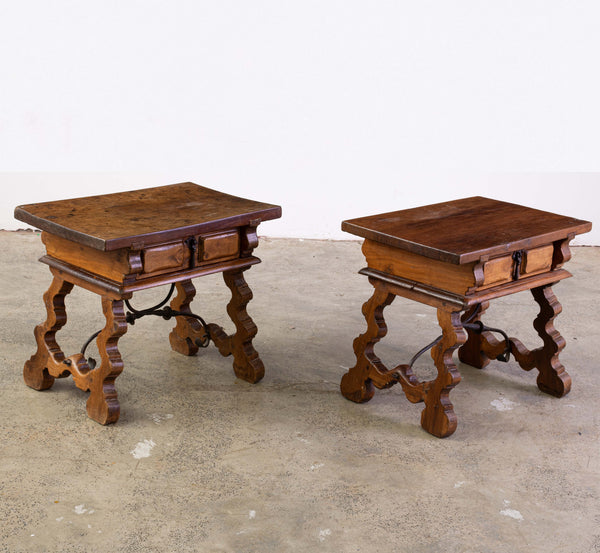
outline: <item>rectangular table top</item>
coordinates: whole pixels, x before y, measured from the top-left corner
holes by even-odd
[[[342,223],[342,230],[366,238],[431,258],[456,264],[464,264],[479,260],[483,256],[492,256],[543,245],[577,234],[589,232],[592,226],[590,222],[501,201],[480,197],[473,197],[348,220]]]
[[[46,232],[104,251],[108,251],[131,246],[135,244],[149,245],[182,238],[205,232],[217,231],[279,218],[281,214],[281,207],[238,197],[188,182],[139,190],[17,206],[14,217]]]

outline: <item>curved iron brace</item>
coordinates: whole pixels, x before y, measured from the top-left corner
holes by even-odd
[[[129,310],[125,315],[126,321],[129,325],[134,325],[136,320],[145,316],[150,315],[159,316],[166,320],[179,316],[191,318],[198,320],[202,326],[204,333],[204,339],[195,339],[195,344],[199,347],[204,348],[208,347],[211,339],[207,324],[201,316],[192,313],[175,310],[168,306],[163,307],[171,298],[175,289],[175,284],[172,284],[166,298],[156,305],[142,310],[135,309],[128,300],[124,300],[125,304]],[[90,336],[81,349],[81,355],[85,357],[85,352],[90,344],[100,333],[102,329]],[[90,357],[87,360],[90,369],[94,369],[97,363],[94,358]]]
[[[478,334],[480,334],[485,331],[502,334],[505,342],[505,350],[495,358],[498,360],[504,362],[508,362],[510,358],[511,347],[509,337],[503,330],[486,326],[480,321],[471,322],[479,312],[481,307],[478,303],[476,308],[462,324],[463,328],[470,330]],[[416,353],[411,359],[407,367],[412,370],[412,367],[419,357],[439,343],[442,339],[444,335],[440,335],[434,340]],[[395,378],[399,380],[400,376],[396,373]]]
[[[510,339],[506,332],[500,329],[496,328],[488,327],[480,321],[477,321],[473,323],[463,324],[463,327],[476,333],[480,334],[485,331],[494,333],[498,333],[502,335],[504,339],[505,343],[504,351],[497,356],[496,360],[504,362],[508,362],[510,358],[511,348],[511,344]]]

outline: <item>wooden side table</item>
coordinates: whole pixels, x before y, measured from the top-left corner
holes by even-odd
[[[263,364],[251,343],[258,329],[245,310],[252,295],[242,273],[261,260],[251,254],[258,243],[256,228],[261,222],[281,217],[281,207],[232,196],[191,183],[183,183],[128,192],[18,206],[15,210],[15,217],[42,230],[42,239],[48,253],[39,260],[48,265],[54,278],[44,297],[47,313],[47,320],[35,328],[37,351],[24,366],[25,383],[38,391],[50,388],[56,378],[72,376],[76,386],[91,393],[87,402],[87,414],[102,425],[118,421],[120,409],[114,382],[124,368],[117,344],[129,324],[144,315],[159,315],[166,319],[177,316],[177,322],[169,337],[172,349],[185,355],[193,355],[212,340],[222,355],[233,355],[233,366],[236,376],[254,384],[264,376]],[[106,323],[104,328],[90,338],[79,353],[65,357],[54,337],[67,320],[64,300],[75,284],[100,295]],[[235,326],[235,333],[230,337],[217,324],[208,324],[189,309],[196,292],[191,279],[220,271],[233,296],[226,309]],[[134,292],[170,283],[172,290],[163,302],[148,309],[136,310],[129,302]],[[101,360],[98,367],[93,359],[85,357],[85,348],[96,337]],[[176,296],[166,305],[176,290]]]
[[[572,275],[561,267],[571,258],[569,243],[576,235],[592,229],[589,222],[482,197],[465,199],[344,221],[341,229],[365,238],[362,249],[369,267],[360,270],[374,287],[374,295],[362,306],[368,329],[353,341],[357,364],[342,377],[341,392],[346,398],[359,403],[371,400],[375,388],[387,388],[399,382],[409,402],[425,402],[421,418],[421,426],[436,437],[447,437],[455,431],[458,421],[448,394],[460,381],[460,375],[452,359],[453,351],[460,347],[458,354],[463,363],[482,368],[492,359],[507,361],[511,354],[524,370],[538,369],[537,385],[541,391],[560,398],[570,391],[571,379],[558,359],[565,342],[553,325],[554,318],[561,312],[561,306],[552,290],[552,285]],[[421,350],[409,363],[387,369],[374,352],[374,346],[388,332],[382,313],[397,295],[435,307],[443,335]],[[517,338],[509,338],[504,331],[487,327],[480,321],[491,300],[524,290],[530,290],[541,311],[533,324],[544,344],[531,352]],[[421,383],[411,369],[417,357],[429,349],[438,372],[434,380]]]

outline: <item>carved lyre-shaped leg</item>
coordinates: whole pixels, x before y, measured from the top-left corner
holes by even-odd
[[[467,341],[458,349],[458,356],[461,362],[477,368],[482,369],[489,364],[490,358],[484,353],[483,348],[485,342],[485,338],[480,331],[479,333],[467,328]],[[487,301],[473,306],[464,313],[461,318],[461,322],[466,323],[466,322],[473,323],[480,321],[483,314],[489,306],[489,302]]]
[[[440,438],[449,436],[456,430],[457,418],[453,410],[453,406],[449,399],[449,394],[452,388],[460,382],[461,378],[452,358],[453,351],[467,340],[467,335],[461,324],[460,313],[438,309],[438,320],[443,332],[442,340],[436,344],[430,353],[438,370],[438,376],[428,387],[425,397],[425,407],[422,412],[421,421],[422,427],[431,434]]]
[[[531,289],[532,295],[540,307],[540,312],[532,324],[543,341],[543,347],[531,352],[535,355],[536,365],[538,370],[537,385],[540,390],[556,397],[562,397],[570,391],[571,385],[571,378],[559,360],[559,353],[565,348],[565,340],[555,328],[553,323],[556,316],[562,312],[562,306],[558,301],[550,285]]]
[[[539,372],[537,379],[538,388],[544,392],[557,397],[562,397],[570,391],[571,385],[571,379],[559,360],[559,354],[565,346],[565,340],[555,328],[553,323],[555,318],[562,310],[561,306],[553,292],[551,285],[547,285],[531,289],[533,297],[540,307],[540,311],[534,321],[533,325],[543,342],[543,346],[532,350],[527,349],[522,342],[512,336],[509,340],[511,353],[522,369],[527,371],[537,368]],[[506,345],[504,341],[499,341],[488,332],[481,333],[483,354],[489,358],[495,358],[504,352]]]
[[[103,312],[106,319],[106,325],[97,338],[97,344],[101,359],[100,365],[87,374],[87,386],[90,391],[90,395],[87,402],[87,412],[89,417],[103,425],[116,422],[119,418],[120,408],[115,387],[115,380],[123,370],[123,362],[117,346],[118,339],[126,332],[127,327],[122,300],[113,300],[103,296],[102,301]]]
[[[374,292],[371,298],[363,305],[362,310],[367,323],[367,330],[356,338],[353,343],[356,360],[356,364],[342,378],[340,386],[342,395],[352,401],[359,403],[367,402],[373,397],[374,393],[373,377],[389,373],[374,352],[374,345],[387,334],[387,328],[383,315],[384,308],[391,304],[395,297],[376,282]],[[390,377],[389,386],[395,382]]]
[[[246,306],[252,298],[252,293],[243,276],[243,272],[246,268],[223,272],[223,277],[226,284],[231,291],[232,297],[227,307],[227,311],[236,328],[235,334],[228,336],[221,326],[214,324],[208,324],[209,335],[223,356],[233,355],[233,368],[237,377],[254,384],[264,377],[264,366],[252,343],[258,329],[246,310]]]
[[[58,366],[66,357],[58,345],[55,338],[56,332],[66,324],[67,318],[64,301],[65,297],[73,288],[73,284],[55,276],[49,288],[43,296],[47,312],[47,318],[45,322],[37,326],[34,331],[37,345],[37,351],[24,365],[24,380],[27,385],[37,390],[48,389],[53,385],[55,378],[49,374],[48,365]]]
[[[176,317],[176,324],[169,336],[170,343],[173,350],[184,355],[191,356],[197,354],[199,347],[196,340],[202,342],[205,338],[205,334],[202,326],[198,320],[194,318],[182,317]],[[176,284],[177,295],[171,302],[170,306],[173,310],[187,313],[191,313],[190,305],[196,293],[196,289],[190,280],[185,280]]]

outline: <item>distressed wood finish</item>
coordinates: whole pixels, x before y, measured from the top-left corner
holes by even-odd
[[[533,324],[542,340],[542,346],[531,351],[515,338],[508,339],[508,350],[524,370],[538,369],[537,383],[540,390],[560,398],[570,390],[571,379],[557,357],[566,344],[552,323],[562,309],[552,290],[553,285],[571,275],[561,267],[570,259],[569,243],[576,234],[591,230],[589,222],[489,199],[478,197],[344,221],[341,228],[364,238],[363,250],[368,266],[361,271],[375,288],[373,296],[362,306],[368,329],[354,340],[355,366],[343,375],[340,386],[342,394],[348,399],[360,403],[372,399],[375,389],[400,384],[408,400],[414,403],[425,402],[421,420],[422,427],[436,437],[447,437],[455,431],[458,421],[448,394],[461,380],[451,356],[455,350],[463,363],[482,369],[495,359],[505,360],[507,340],[498,340],[491,331],[484,329],[482,320],[491,300],[529,289],[541,309]],[[400,364],[389,370],[374,353],[374,345],[388,333],[382,311],[397,295],[435,307],[442,333],[430,352],[438,372],[436,379],[420,382],[409,364]]]
[[[342,229],[353,234],[427,257],[455,264],[462,264],[480,260],[484,256],[491,258],[511,251],[535,248],[566,238],[570,234],[582,234],[592,229],[590,222],[526,207],[516,204],[480,197],[473,197],[443,203],[348,220],[342,223]]]
[[[178,241],[144,249],[142,253],[144,273],[153,274],[160,272],[166,272],[183,267],[189,263],[190,254],[190,250],[186,247],[182,241]]]
[[[26,384],[38,390],[50,388],[55,378],[71,376],[77,387],[90,393],[87,405],[88,416],[103,425],[118,421],[120,410],[115,383],[124,366],[117,344],[128,328],[123,304],[137,291],[173,283],[178,292],[169,305],[173,311],[192,314],[190,305],[196,293],[192,278],[220,272],[233,295],[227,310],[236,327],[235,335],[227,336],[221,327],[213,323],[207,330],[222,355],[233,355],[233,368],[238,377],[251,382],[258,382],[264,376],[264,366],[251,342],[258,329],[245,310],[252,295],[242,273],[261,260],[251,254],[258,243],[257,228],[260,222],[281,216],[281,207],[232,196],[189,183],[122,193],[20,206],[14,211],[17,218],[41,228],[47,254],[39,260],[49,265],[53,278],[52,284],[44,296],[47,314],[46,321],[35,328],[37,351],[25,364],[24,377]],[[66,324],[67,317],[63,298],[77,285],[101,296],[106,325],[96,338],[100,359],[98,367],[89,363],[81,353],[66,357],[56,342],[55,333]],[[168,339],[173,350],[188,356],[197,354],[200,344],[209,338],[197,318],[178,316]]]
[[[233,232],[219,233],[208,235],[204,235],[201,240],[199,259],[200,262],[205,262],[217,259],[227,260],[239,256],[240,246],[239,234],[233,230]]]
[[[281,207],[230,195],[188,182],[165,186],[125,192],[19,206],[15,210],[15,218],[60,237],[104,251],[108,251],[140,245],[157,244],[201,234],[254,224],[281,217]]]

